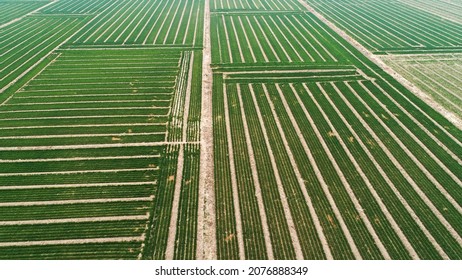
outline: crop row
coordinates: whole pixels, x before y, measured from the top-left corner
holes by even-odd
[[[137,0],[131,0],[129,1],[113,1],[110,5],[99,11],[100,15],[95,18],[91,23],[74,37],[71,42],[78,44],[146,44],[150,45],[154,44],[185,45],[202,45],[201,35],[202,21],[203,16],[202,1],[177,0],[173,1],[159,0],[155,1]]]
[[[358,0],[342,1],[331,1],[307,0],[307,3],[324,15],[331,21],[347,32],[364,46],[373,51],[379,51],[385,48],[391,49],[396,48],[405,48],[409,49],[420,48],[432,49],[440,47],[457,46],[461,45],[461,39],[459,35],[462,31],[461,25],[399,2],[393,2],[369,1],[366,3]]]
[[[181,185],[181,189],[179,205],[177,212],[178,217],[176,228],[174,259],[187,259],[191,260],[196,258],[196,248],[197,228],[204,225],[197,225],[198,207],[198,201],[200,157],[200,148],[198,144],[187,144],[185,147],[184,166]]]
[[[66,259],[73,260],[80,259],[84,260],[99,259],[136,259],[142,249],[142,242],[114,242],[101,244],[88,244],[66,245],[47,245],[19,247],[12,247],[0,248],[0,259],[24,259],[28,260],[32,259],[41,260],[61,260]]]
[[[212,18],[212,47],[213,63],[249,63],[272,62],[337,62],[343,60],[343,56],[330,42],[323,31],[318,28],[319,21],[310,15],[304,14],[248,15],[244,14],[236,15],[214,14]]]

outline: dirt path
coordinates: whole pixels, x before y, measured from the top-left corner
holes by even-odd
[[[204,42],[202,72],[202,91],[200,135],[200,141],[201,145],[200,154],[200,169],[198,206],[198,223],[197,246],[196,259],[217,259],[216,244],[216,224],[215,201],[214,182],[213,129],[212,125],[213,121],[212,112],[212,86],[213,78],[211,66],[211,52],[210,29],[210,0],[205,0],[204,25]]]

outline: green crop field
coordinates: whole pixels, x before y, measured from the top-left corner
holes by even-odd
[[[0,259],[436,259],[462,259],[462,132],[456,122],[408,85],[410,81],[460,118],[460,55],[462,26],[451,12],[457,10],[457,4],[444,5],[431,0],[376,1],[266,0],[74,0],[40,1],[0,0],[0,35]],[[405,83],[395,70],[409,80]]]
[[[372,51],[379,52],[421,52],[430,51],[434,52],[455,51],[460,52],[462,40],[461,36],[462,30],[462,25],[440,17],[429,12],[411,7],[400,1],[392,0],[382,1],[342,0],[327,1],[321,0],[305,0],[310,5],[339,27],[343,29],[364,46]]]
[[[46,0],[30,1],[24,1],[4,0],[0,0],[0,13],[2,16],[0,19],[0,26],[4,24],[8,23],[13,20],[24,16],[44,6],[50,2]]]
[[[451,20],[462,24],[462,6],[460,1],[451,1],[429,0],[400,0],[404,3],[413,7],[442,17],[443,18]]]
[[[392,55],[381,57],[385,62],[401,74],[407,79],[426,92],[437,102],[447,109],[455,114],[462,119],[462,54],[441,54],[439,55]]]

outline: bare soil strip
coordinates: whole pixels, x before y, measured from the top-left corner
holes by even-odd
[[[213,134],[213,130],[212,125],[213,121],[212,110],[212,86],[213,78],[211,66],[211,52],[210,29],[210,0],[205,0],[204,25],[204,42],[202,72],[202,90],[201,125],[200,142],[201,146],[200,153],[200,176],[199,180],[198,215],[197,251],[196,256],[197,259],[217,259],[216,244],[216,219],[215,204],[214,177]]]
[[[295,251],[296,259],[303,259],[303,254],[300,248],[301,248],[300,242],[296,230],[295,223],[292,216],[285,191],[282,182],[278,168],[275,159],[273,150],[271,146],[269,137],[267,132],[265,123],[259,107],[258,103],[256,99],[256,94],[253,88],[252,83],[249,86],[252,98],[257,115],[264,137],[265,144],[268,151],[275,177],[278,191],[283,208],[293,247]]]
[[[140,242],[144,240],[144,236],[136,236],[134,237],[122,237],[104,238],[78,239],[56,240],[33,241],[13,242],[0,242],[0,247],[18,247],[35,246],[58,245],[62,245],[85,244],[113,243],[132,242]]]
[[[51,224],[78,223],[97,222],[120,221],[129,221],[144,220],[148,220],[149,216],[147,215],[133,215],[129,216],[107,216],[99,217],[77,218],[51,219],[33,220],[28,220],[6,221],[0,221],[0,226],[9,226],[30,225],[46,225]]]
[[[241,89],[238,83],[237,88],[238,97],[241,111],[241,115],[243,124],[246,143],[248,150],[248,154],[251,167],[252,174],[252,178],[255,186],[255,193],[258,205],[260,215],[262,223],[262,228],[266,247],[268,259],[273,261],[274,255],[270,235],[268,223],[265,209],[263,201],[262,192],[258,176],[257,165],[249,131],[246,115],[244,110],[244,106],[241,94]]]

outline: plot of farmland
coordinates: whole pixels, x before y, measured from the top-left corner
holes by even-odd
[[[0,19],[0,25],[4,24],[10,21],[23,16],[41,7],[46,5],[49,1],[26,1],[28,2],[20,1],[2,0],[0,3],[0,14],[2,15]]]
[[[409,55],[387,56],[381,57],[385,62],[400,73],[407,79],[430,95],[433,99],[439,103],[445,108],[462,118],[462,55],[458,54],[445,54],[440,55]]]
[[[306,2],[332,22],[344,30],[359,42],[365,47],[372,51],[399,52],[441,51],[454,50],[460,50],[462,43],[462,25],[456,23],[424,11],[409,6],[398,1],[392,0],[388,1],[336,0],[332,1],[316,0],[306,0]]]
[[[13,14],[0,29],[0,259],[462,259],[462,131],[412,91],[368,49],[378,55],[419,87],[425,87],[448,108],[460,112],[459,55],[462,29],[455,19],[444,19],[434,9],[442,6],[426,0],[423,9],[415,9],[415,1],[227,0],[69,0],[30,2],[30,9],[5,10],[5,0],[0,0],[0,10]],[[339,29],[344,30],[362,44],[358,45]],[[24,2],[11,0],[19,8]]]
[[[151,45],[155,44],[182,45],[199,45],[202,43],[201,30],[203,14],[202,1],[184,0],[159,0],[155,1],[143,0],[135,0],[127,1],[119,0],[117,1],[112,1],[98,10],[102,14],[91,24],[77,33],[72,42],[76,44],[134,44]]]
[[[356,81],[339,81],[333,76],[333,81],[313,83],[310,79],[289,83],[244,84],[231,78],[224,80],[223,89],[215,100],[222,105],[215,109],[216,162],[218,169],[217,184],[222,190],[216,194],[218,201],[234,200],[239,208],[242,226],[237,239],[242,238],[245,253],[242,257],[226,242],[221,245],[224,258],[266,258],[269,253],[256,248],[270,243],[275,258],[368,258],[410,258],[415,251],[421,258],[438,258],[448,254],[452,258],[460,258],[459,232],[456,218],[459,210],[460,164],[453,160],[445,161],[444,151],[434,142],[424,128],[411,132],[413,122],[408,118],[401,118],[405,113],[382,96],[383,85],[363,78]],[[266,221],[262,221],[254,211],[266,212]],[[413,217],[415,212],[428,213],[417,220]],[[222,238],[234,229],[224,227]],[[225,219],[239,219],[228,212]],[[427,241],[432,235],[438,246]],[[398,229],[397,224],[407,224],[406,228]],[[406,249],[406,243],[411,244],[412,250]],[[453,214],[440,212],[444,208]],[[321,245],[326,242],[330,244],[328,248]],[[431,202],[428,197],[440,199]],[[270,233],[265,239],[264,230]],[[390,109],[382,108],[387,103]]]
[[[57,17],[32,16],[0,29],[0,93],[2,93],[16,80],[26,71],[36,63],[43,59],[55,48],[81,27],[85,21],[85,17],[65,17],[61,18]]]
[[[462,3],[455,1],[442,0],[444,1],[438,0],[401,0],[399,1],[409,5],[422,10],[429,12],[447,19],[452,20],[461,24],[462,24]]]
[[[135,51],[71,51],[59,52],[45,70],[0,106],[0,154],[1,216],[0,229],[2,258],[137,258],[142,251],[147,230],[146,226],[160,179],[159,167],[166,147],[167,129],[180,67],[181,55],[179,51]],[[7,238],[12,232],[21,232],[15,239]]]
[[[296,0],[273,0],[269,1],[263,0],[216,0],[211,2],[211,11],[217,12],[220,11],[236,10],[245,11],[259,10],[270,11],[283,11],[302,10],[304,9],[300,2]]]
[[[221,56],[214,56],[213,103],[216,202],[217,206],[217,257],[224,259],[326,259],[409,259],[460,258],[462,253],[459,222],[461,210],[459,189],[461,185],[460,131],[444,128],[429,108],[312,15],[279,13],[274,12],[266,14],[236,14],[212,13],[212,54]],[[313,48],[306,33],[299,41],[289,35],[301,33],[283,27],[303,18],[308,31],[323,42]],[[328,60],[300,58],[296,54],[298,45],[312,54],[322,46],[330,50],[334,57]],[[252,51],[274,55],[272,59],[252,59]],[[240,23],[239,18],[254,20],[244,24]],[[273,22],[282,18],[291,20]],[[283,59],[276,59],[278,52]]]

